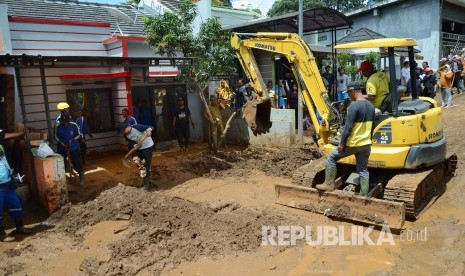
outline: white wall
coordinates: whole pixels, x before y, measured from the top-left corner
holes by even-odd
[[[213,18],[215,17],[219,19],[221,23],[222,26],[224,27],[232,25],[236,25],[246,23],[252,20],[259,18],[258,15],[253,12],[241,11],[226,8],[212,7],[211,10],[211,14]]]
[[[112,43],[108,44],[105,45],[105,48],[107,51],[108,56],[117,57],[122,57],[122,42],[121,40],[117,40]]]
[[[144,42],[133,42],[129,41],[128,44],[128,56],[131,57],[155,57],[155,54],[152,48],[151,48]]]
[[[0,46],[0,54],[10,54],[12,53],[11,46],[11,40],[9,27],[7,14],[7,10],[8,6],[6,5],[0,4],[0,38],[2,46]]]
[[[193,32],[195,36],[198,32],[199,32],[201,23],[205,21],[207,19],[212,17],[211,12],[211,0],[201,0],[196,3],[198,11],[197,17],[195,19],[193,23]]]
[[[20,55],[24,53],[28,55],[59,56],[107,56],[107,50],[102,41],[108,38],[110,33],[110,27],[79,26],[51,24],[24,23],[20,22],[9,22],[9,26],[11,34],[12,44],[12,53],[15,55]]]
[[[11,36],[9,26],[7,13],[8,9],[7,5],[0,4],[0,33],[2,44],[3,51],[0,51],[0,54],[12,54]],[[19,98],[18,93],[15,93],[15,103],[18,103],[14,110],[15,110],[15,122],[18,122],[17,118],[21,117],[21,110],[19,107]],[[15,76],[14,68],[0,68],[0,73],[6,73]],[[16,88],[16,83],[15,86]]]

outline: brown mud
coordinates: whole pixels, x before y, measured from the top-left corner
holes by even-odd
[[[465,275],[465,262],[462,254],[465,249],[465,178],[463,174],[465,155],[465,141],[462,136],[465,96],[454,95],[455,107],[444,110],[445,133],[448,139],[448,154],[456,153],[459,161],[456,175],[448,184],[445,192],[417,221],[407,222],[403,231],[394,235],[394,244],[341,246],[337,245],[310,246],[301,242],[294,246],[261,246],[262,226],[294,225],[314,227],[321,226],[344,227],[344,237],[350,238],[354,225],[347,222],[335,221],[323,216],[274,204],[274,183],[290,184],[295,169],[319,157],[318,150],[312,147],[284,149],[253,149],[230,147],[214,156],[204,144],[193,145],[188,152],[180,152],[176,148],[165,152],[156,151],[154,155],[152,181],[157,187],[149,192],[139,188],[142,183],[135,170],[123,167],[121,161],[124,152],[101,156],[90,156],[86,167],[88,183],[83,187],[73,187],[70,193],[71,204],[47,219],[31,202],[26,204],[26,222],[36,233],[28,237],[14,234],[19,240],[12,243],[0,243],[0,275],[219,275],[306,275],[311,274],[368,275],[417,275],[436,274]],[[381,233],[378,228],[369,234],[375,241]],[[6,219],[7,232],[12,232],[12,223]]]

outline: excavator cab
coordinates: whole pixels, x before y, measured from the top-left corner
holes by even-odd
[[[341,44],[335,46],[335,49],[343,49],[378,48],[383,50],[387,50],[389,65],[389,72],[385,72],[390,76],[390,92],[383,102],[380,108],[381,113],[388,113],[398,117],[403,111],[402,105],[399,110],[399,104],[403,95],[406,91],[406,87],[397,85],[395,66],[395,54],[399,52],[408,52],[409,60],[413,61],[415,59],[414,50],[414,46],[416,46],[416,40],[408,38],[384,38]],[[420,98],[419,97],[420,91],[416,91],[416,86],[412,84],[412,96],[411,100],[419,104],[420,104],[420,101],[414,101]],[[410,75],[412,80],[416,80],[415,72],[416,68],[414,62],[410,62]],[[413,104],[409,104],[410,107]]]

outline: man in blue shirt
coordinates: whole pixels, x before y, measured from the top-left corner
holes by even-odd
[[[69,121],[71,120],[70,116],[66,114],[60,117],[60,122],[55,128],[55,138],[58,142],[57,148],[57,152],[61,154],[66,161],[68,154],[74,169],[78,172],[80,179],[80,184],[83,185],[85,184],[84,173],[80,149],[78,142],[79,139],[81,139],[81,134],[78,126],[76,123]]]
[[[16,224],[16,232],[24,234],[30,234],[31,230],[24,227],[23,216],[24,218],[24,211],[21,205],[20,199],[16,191],[15,179],[13,179],[12,175],[12,171],[10,167],[6,158],[4,149],[2,145],[0,145],[0,241],[7,242],[15,241],[15,237],[9,237],[5,231],[2,224],[3,217],[4,203],[9,211],[10,216],[13,218]],[[5,134],[1,129],[0,132],[0,142],[3,141]]]
[[[70,114],[69,115],[70,108],[69,104],[65,102],[61,102],[57,104],[57,108],[60,113],[56,119],[56,124],[58,124],[61,117],[66,114],[70,116],[70,120],[73,121],[73,120]]]
[[[127,108],[123,108],[122,111],[122,115],[124,119],[123,124],[126,125],[137,125],[138,122],[137,121],[134,116],[129,115],[129,109]],[[128,143],[128,151],[135,145],[134,142],[130,141],[129,139],[125,138]]]
[[[320,75],[327,81],[327,89],[328,93],[332,94],[333,93],[334,81],[334,74],[330,72],[331,67],[328,65],[326,65],[325,67],[325,71]]]
[[[236,100],[237,102],[237,109],[241,109],[247,101],[246,99],[247,95],[246,86],[241,79],[238,80]]]
[[[123,123],[127,125],[133,125],[137,124],[137,121],[133,116],[129,115],[129,109],[127,108],[123,108],[122,111],[122,115],[124,119]]]
[[[76,124],[77,124],[80,130],[81,134],[81,139],[78,140],[81,152],[82,162],[84,165],[86,162],[86,154],[87,150],[86,139],[86,135],[87,135],[91,138],[93,138],[93,136],[90,132],[89,126],[88,123],[88,114],[89,112],[87,107],[83,106],[81,109],[81,116],[77,118]]]

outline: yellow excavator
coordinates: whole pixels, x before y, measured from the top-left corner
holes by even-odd
[[[387,51],[389,59],[390,92],[383,103],[382,110],[377,110],[375,117],[371,153],[369,159],[370,181],[370,190],[367,197],[358,195],[358,176],[355,172],[355,157],[351,156],[341,159],[338,163],[336,182],[339,188],[332,192],[325,192],[315,189],[316,185],[324,182],[324,157],[295,170],[291,185],[275,184],[276,203],[323,214],[332,218],[355,221],[397,229],[401,229],[406,219],[414,220],[445,191],[446,184],[454,174],[458,160],[455,154],[446,158],[446,137],[443,132],[442,110],[434,99],[418,96],[419,91],[412,87],[412,97],[402,97],[405,90],[397,87],[394,61],[395,53],[399,51],[407,51],[410,60],[414,60],[414,47],[417,42],[413,39],[385,38],[337,45],[335,49],[366,48],[382,48]],[[254,55],[253,49],[262,50],[286,58],[290,65],[315,129],[315,141],[325,157],[337,146],[344,118],[330,98],[314,57],[307,43],[294,33],[264,33],[233,33],[231,37],[231,45],[256,95],[254,100],[247,103],[243,111],[243,116],[255,135],[266,133],[271,127],[270,117],[271,103],[266,88]],[[413,63],[411,62],[412,79],[415,79]],[[317,111],[323,120],[317,118]]]

